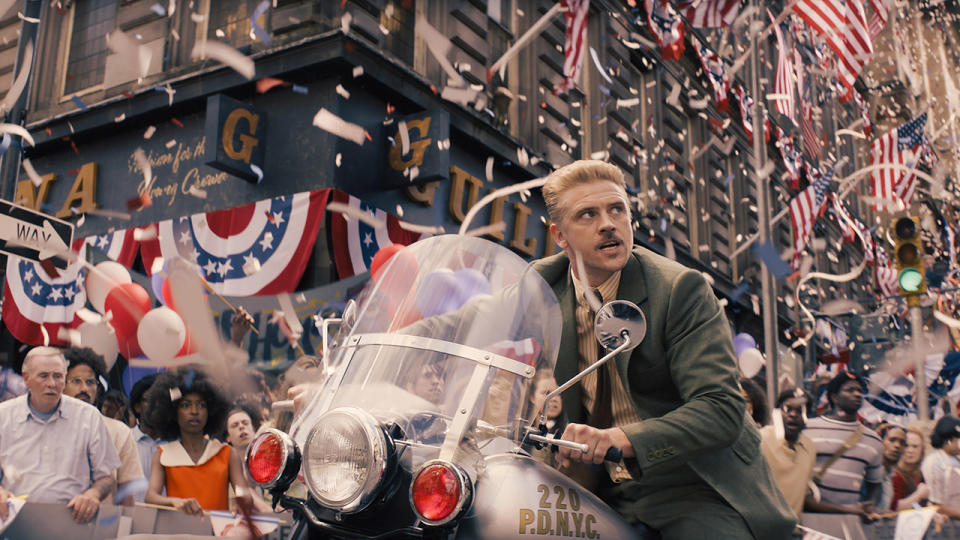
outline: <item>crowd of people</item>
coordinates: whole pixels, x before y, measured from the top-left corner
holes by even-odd
[[[17,496],[33,502],[65,503],[78,523],[90,522],[102,504],[166,506],[192,515],[212,510],[239,510],[242,504],[259,513],[273,512],[272,506],[254,486],[250,486],[242,470],[242,459],[255,434],[263,426],[287,429],[292,419],[289,411],[271,412],[271,402],[285,398],[289,387],[312,380],[322,366],[319,358],[304,355],[277,377],[267,377],[255,369],[240,369],[224,379],[216,377],[204,366],[182,366],[136,380],[128,395],[120,388],[108,388],[105,360],[90,348],[61,348],[41,346],[30,349],[23,362],[20,377],[8,384],[0,410],[0,521],[9,515],[8,500]]]
[[[960,517],[960,418],[948,415],[941,418],[931,428],[923,423],[903,425],[884,422],[869,427],[858,414],[868,389],[865,379],[844,370],[829,381],[822,394],[827,406],[821,415],[809,418],[817,408],[810,393],[803,389],[786,389],[778,395],[775,409],[761,431],[761,449],[786,500],[798,515],[804,512],[854,514],[867,521],[895,517],[897,512],[932,505],[937,506],[937,520]],[[750,393],[744,383],[744,396]]]

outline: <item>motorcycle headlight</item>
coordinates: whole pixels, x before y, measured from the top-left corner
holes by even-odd
[[[319,418],[308,436],[304,449],[305,474],[308,487],[311,493],[323,506],[346,513],[358,512],[370,504],[375,498],[392,465],[392,443],[377,421],[367,412],[354,408],[338,408],[326,413]]]

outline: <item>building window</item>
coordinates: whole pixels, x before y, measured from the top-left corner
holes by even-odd
[[[70,95],[101,84],[103,80],[108,52],[106,36],[114,30],[117,6],[116,0],[76,0],[74,7],[74,16],[69,48],[67,69],[65,77],[64,94]]]
[[[243,0],[236,2],[210,1],[208,38],[227,43],[237,48],[243,47],[252,44],[255,38],[252,34],[250,22],[250,17],[258,2],[251,0]],[[269,25],[265,24],[265,17],[261,17],[260,23],[269,33]]]

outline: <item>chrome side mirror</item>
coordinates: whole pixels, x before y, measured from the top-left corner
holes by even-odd
[[[332,325],[346,324],[352,326],[356,321],[357,303],[354,299],[350,299],[346,304],[340,318],[323,318],[320,322],[320,329],[322,344],[322,352],[325,364],[328,362],[329,342],[330,335],[329,328]]]
[[[614,300],[604,305],[596,314],[594,329],[596,338],[606,349],[611,350],[617,349],[629,339],[629,346],[624,350],[631,350],[640,344],[644,338],[647,327],[644,314],[636,304],[625,300]]]

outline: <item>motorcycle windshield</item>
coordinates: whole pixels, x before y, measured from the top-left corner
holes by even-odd
[[[476,237],[448,235],[429,238],[398,250],[365,286],[354,307],[348,307],[326,362],[327,380],[295,421],[291,433],[300,445],[322,412],[341,407],[361,408],[383,423],[395,425],[406,443],[424,447],[446,448],[439,455],[451,460],[464,441],[489,439],[492,433],[517,443],[527,422],[539,411],[534,392],[539,381],[552,381],[562,325],[559,303],[550,287],[530,265],[505,247]]]

